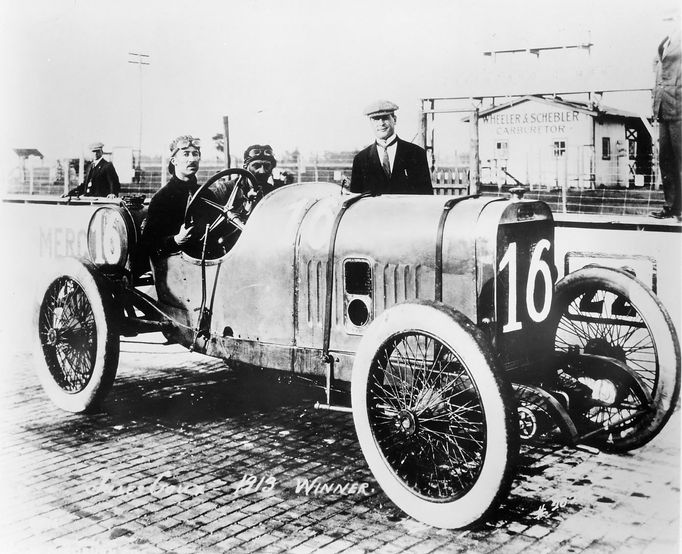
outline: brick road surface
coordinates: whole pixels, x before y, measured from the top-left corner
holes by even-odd
[[[475,529],[448,531],[428,527],[403,514],[383,495],[361,455],[350,414],[314,410],[313,403],[323,397],[319,390],[261,374],[245,374],[232,371],[223,362],[188,352],[178,346],[160,346],[161,338],[153,335],[123,342],[120,367],[115,386],[98,414],[76,415],[60,411],[49,402],[34,377],[30,354],[22,344],[2,345],[2,449],[0,459],[3,510],[1,536],[4,552],[295,552],[435,552],[566,553],[573,552],[664,553],[679,551],[679,411],[659,436],[647,446],[624,456],[554,446],[524,447],[510,497],[490,520]],[[352,494],[322,494],[300,488],[304,482],[358,484]]]

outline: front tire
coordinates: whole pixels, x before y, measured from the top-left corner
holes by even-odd
[[[518,451],[518,431],[511,388],[496,369],[490,348],[478,329],[462,314],[440,303],[422,302],[398,305],[386,311],[374,321],[363,338],[354,362],[351,386],[353,414],[357,434],[365,458],[376,479],[389,498],[402,510],[419,521],[441,528],[463,528],[484,519],[508,495]]]
[[[107,395],[114,381],[118,364],[120,343],[114,300],[103,279],[93,266],[72,258],[60,258],[45,277],[36,308],[33,329],[35,345],[34,354],[36,369],[41,383],[49,398],[59,407],[67,411],[79,413],[91,410]]]

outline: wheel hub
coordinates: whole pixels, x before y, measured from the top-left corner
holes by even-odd
[[[623,362],[626,361],[625,353],[622,347],[610,344],[608,341],[603,338],[594,338],[587,341],[584,348],[585,354],[597,355],[611,357]]]
[[[58,337],[58,333],[56,329],[55,328],[51,328],[47,331],[46,342],[48,345],[52,346],[56,345]]]
[[[397,420],[397,425],[400,431],[401,432],[408,436],[412,435],[416,432],[417,428],[417,419],[415,415],[408,410],[402,410],[398,413]]]
[[[535,415],[530,407],[525,406],[521,406],[518,408],[520,437],[524,440],[528,440],[532,438],[536,435],[538,427]]]

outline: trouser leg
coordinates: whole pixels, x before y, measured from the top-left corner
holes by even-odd
[[[676,215],[681,214],[682,180],[682,127],[680,121],[660,121],[659,130],[659,165],[661,173],[665,202],[665,209]]]

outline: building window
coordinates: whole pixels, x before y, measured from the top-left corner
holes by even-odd
[[[497,159],[508,159],[508,141],[497,141],[496,144],[496,154]]]
[[[626,138],[628,142],[628,155],[629,159],[637,159],[637,140],[638,134],[636,129],[626,129]]]
[[[566,148],[565,141],[554,141],[553,145],[554,153],[554,157],[560,157],[564,156]]]
[[[609,160],[611,157],[611,148],[610,137],[602,137],[602,159],[605,160]]]

